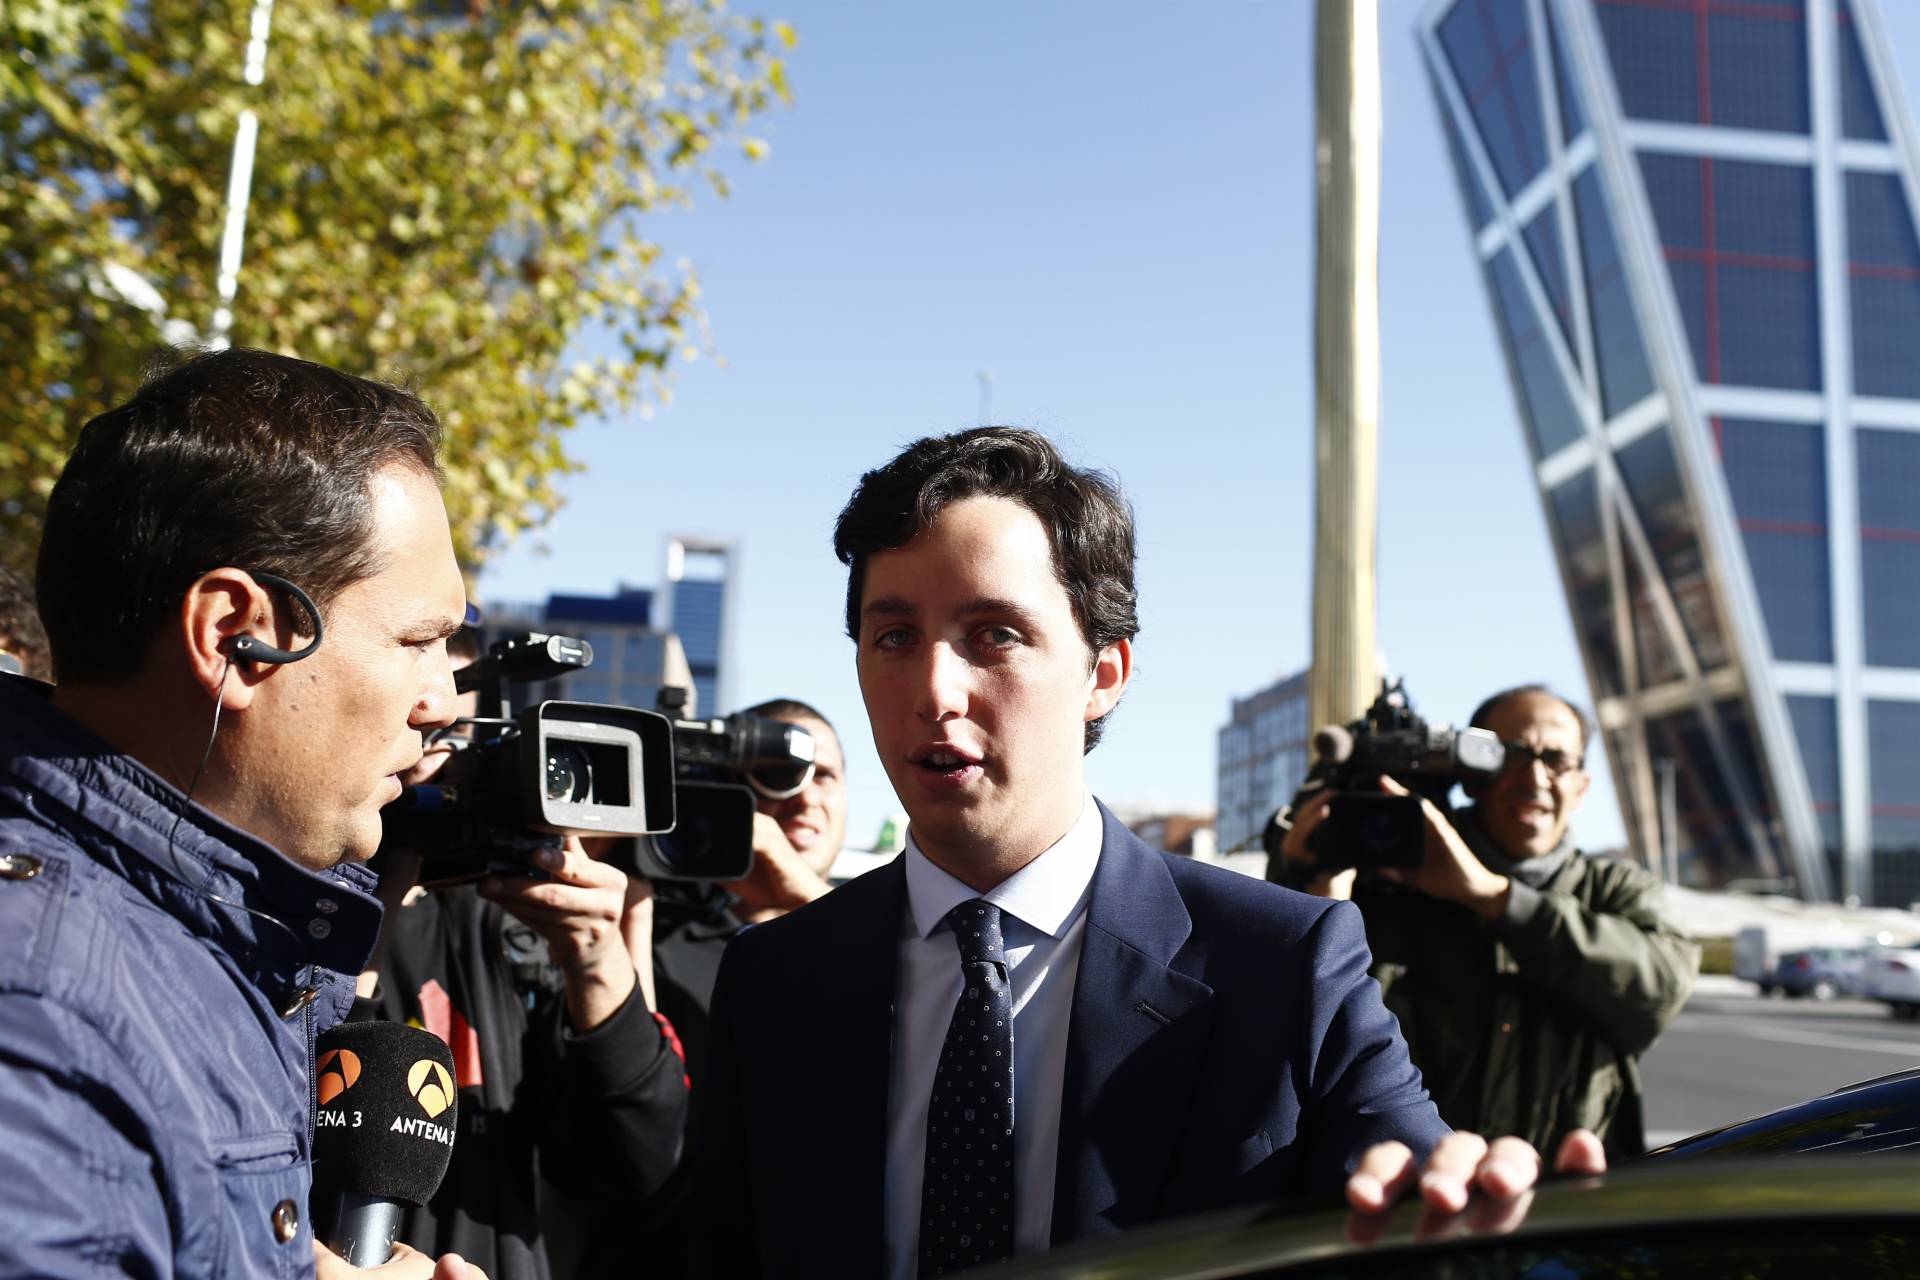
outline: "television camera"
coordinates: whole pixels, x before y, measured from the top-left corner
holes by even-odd
[[[1328,725],[1315,732],[1311,744],[1313,758],[1305,780],[1289,804],[1269,822],[1262,840],[1270,856],[1278,857],[1293,813],[1325,789],[1335,793],[1326,818],[1314,832],[1308,846],[1319,870],[1417,868],[1425,855],[1425,822],[1420,800],[1424,797],[1446,811],[1453,784],[1478,785],[1495,779],[1504,767],[1505,747],[1495,735],[1485,729],[1431,724],[1416,713],[1401,681],[1383,682],[1381,693],[1361,718],[1346,726]],[[1391,776],[1413,794],[1397,797],[1377,790],[1377,778]]]

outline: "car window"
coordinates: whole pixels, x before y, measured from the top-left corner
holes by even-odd
[[[1775,1226],[1703,1224],[1678,1228],[1609,1230],[1604,1237],[1446,1246],[1411,1252],[1398,1251],[1311,1268],[1315,1280],[1652,1280],[1798,1280],[1808,1276],[1845,1275],[1848,1280],[1902,1280],[1915,1274],[1920,1225],[1802,1221]],[[1303,1274],[1293,1268],[1266,1273],[1276,1277]]]

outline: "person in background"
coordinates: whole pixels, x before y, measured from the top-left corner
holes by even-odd
[[[448,1173],[430,1204],[406,1213],[400,1238],[430,1252],[452,1251],[484,1265],[494,1280],[536,1280],[578,1274],[588,1221],[604,1207],[625,1212],[662,1186],[678,1162],[688,1105],[685,1069],[671,1025],[656,1013],[651,957],[653,904],[650,886],[591,856],[579,839],[540,854],[539,878],[508,876],[427,890],[413,884],[421,863],[418,849],[383,848],[379,863],[389,913],[375,965],[362,975],[356,1016],[415,1023],[446,1040],[453,1052],[459,1099],[457,1136]],[[459,729],[439,735],[404,782],[430,784],[467,739]],[[456,672],[479,658],[477,634],[468,626],[448,642]],[[459,714],[474,715],[477,694],[461,695]]]
[[[1506,743],[1506,769],[1472,793],[1473,804],[1449,816],[1425,799],[1426,852],[1418,871],[1358,880],[1354,870],[1318,873],[1307,843],[1327,815],[1327,792],[1303,804],[1281,846],[1292,883],[1326,898],[1351,898],[1361,910],[1386,1004],[1394,1012],[1443,1119],[1455,1127],[1517,1134],[1545,1151],[1581,1128],[1599,1134],[1611,1159],[1640,1153],[1646,1146],[1639,1059],[1684,1004],[1698,971],[1701,949],[1682,934],[1663,909],[1661,885],[1647,870],[1623,860],[1581,856],[1569,828],[1591,785],[1584,761],[1593,726],[1584,712],[1542,685],[1522,685],[1487,697],[1470,720]],[[1382,788],[1405,795],[1390,778]]]

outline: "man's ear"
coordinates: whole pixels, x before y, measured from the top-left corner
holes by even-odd
[[[1100,718],[1114,709],[1130,681],[1132,668],[1131,643],[1129,639],[1122,639],[1103,649],[1096,658],[1089,679],[1089,694],[1083,720],[1089,722]]]
[[[1568,781],[1567,788],[1566,813],[1571,816],[1583,802],[1591,788],[1592,776],[1583,766]]]
[[[256,634],[271,644],[284,643],[277,637],[272,597],[248,573],[230,567],[208,571],[187,588],[178,612],[179,635],[191,675],[210,698],[218,697],[226,710],[240,710],[250,705],[255,687],[271,667],[231,660],[228,650],[232,640],[242,634]]]

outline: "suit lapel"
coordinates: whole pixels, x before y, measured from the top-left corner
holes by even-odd
[[[1212,988],[1169,965],[1191,932],[1191,920],[1163,859],[1132,835],[1102,806],[1105,839],[1095,873],[1071,1015],[1062,1098],[1052,1232],[1054,1244],[1152,1218],[1186,1117],[1194,1079],[1205,1052],[1211,1020]]]
[[[836,1053],[820,1058],[834,1068],[813,1097],[842,1099],[830,1108],[839,1171],[822,1179],[832,1189],[833,1221],[844,1224],[846,1241],[873,1241],[873,1261],[881,1262],[880,1244],[885,1238],[884,1195],[893,1017],[905,883],[903,861],[897,859],[839,888],[826,899],[842,909],[820,923],[831,927],[831,965],[823,970],[833,986],[833,998],[820,1001],[810,1015],[817,1018],[818,1044],[838,1046]]]

